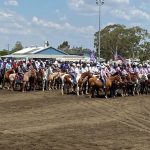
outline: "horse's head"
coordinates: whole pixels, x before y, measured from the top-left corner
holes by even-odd
[[[36,77],[36,70],[35,69],[31,69],[30,71],[29,69],[28,75],[31,77]]]
[[[39,74],[42,78],[44,75],[44,70],[43,69],[39,69]]]
[[[138,74],[134,73],[130,73],[130,78],[132,82],[136,82],[138,79]]]
[[[119,84],[123,82],[121,76],[118,74],[115,75],[111,77],[111,81],[114,83]]]

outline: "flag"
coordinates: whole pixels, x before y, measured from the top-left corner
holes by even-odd
[[[91,51],[90,56],[90,60],[91,62],[95,62],[96,61],[96,57],[94,51]]]
[[[116,53],[115,52],[114,59],[116,61],[121,60],[123,62],[121,63],[127,64],[127,62],[126,58],[125,58],[120,55]]]

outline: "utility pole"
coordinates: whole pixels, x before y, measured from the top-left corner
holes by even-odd
[[[99,29],[98,42],[98,60],[96,61],[100,62],[101,51],[100,48],[100,40],[101,42],[100,36],[101,22],[101,7],[104,3],[104,0],[96,0],[96,3],[99,7]]]

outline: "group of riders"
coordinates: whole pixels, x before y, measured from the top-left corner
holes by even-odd
[[[114,64],[89,62],[90,63],[80,61],[76,62],[61,61],[43,60],[38,59],[38,60],[31,59],[27,61],[23,59],[22,60],[12,59],[6,59],[4,60],[0,60],[0,85],[4,88],[6,82],[13,86],[13,87],[20,83],[21,84],[26,83],[27,85],[27,81],[30,81],[30,78],[35,77],[34,84],[35,86],[35,82],[38,82],[37,77],[43,85],[43,90],[47,90],[48,82],[53,81],[53,85],[54,87],[58,78],[60,83],[63,91],[67,81],[67,77],[70,82],[69,84],[73,87],[77,87],[78,90],[86,89],[88,93],[91,85],[92,88],[94,88],[97,86],[104,90],[107,89],[107,83],[108,79],[113,79],[112,77],[116,76],[116,75],[120,77],[120,80],[117,80],[117,82],[121,82],[117,86],[122,89],[126,86],[125,92],[126,90],[126,94],[129,94],[128,87],[133,84],[133,89],[137,84],[139,87],[139,92],[144,93],[147,86],[147,91],[149,87],[150,75],[150,64],[137,64],[133,63],[129,64],[120,64],[112,63]],[[114,82],[115,83],[114,79],[109,87],[110,89]],[[79,85],[79,81],[83,83]],[[82,88],[84,84],[86,88]],[[92,76],[94,80],[90,79]],[[23,89],[25,88],[25,84],[24,85]]]

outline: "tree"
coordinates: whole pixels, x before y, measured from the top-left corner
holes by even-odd
[[[23,49],[22,43],[19,41],[17,41],[14,47],[11,51],[10,53],[13,53],[22,49]]]
[[[111,58],[113,58],[116,53],[117,53],[125,57],[129,57],[128,58],[132,57],[134,52],[140,49],[141,42],[142,43],[143,43],[149,38],[149,34],[146,30],[139,27],[137,27],[127,28],[126,26],[117,24],[113,24],[115,25],[110,25],[105,27],[105,28],[100,31],[101,39],[101,44],[100,42],[101,48],[101,56],[108,60]],[[98,50],[98,39],[99,32],[97,32],[93,35],[95,36],[94,43],[94,47],[95,45],[97,52]]]
[[[9,51],[4,49],[1,51],[0,52],[0,56],[8,55],[9,53]]]
[[[145,43],[141,45],[141,49],[139,51],[139,55],[140,53],[139,57],[141,61],[149,60],[150,58],[150,42],[145,42]]]
[[[68,50],[70,47],[69,43],[67,42],[69,41],[65,41],[57,47],[59,48],[57,49],[64,50]]]

